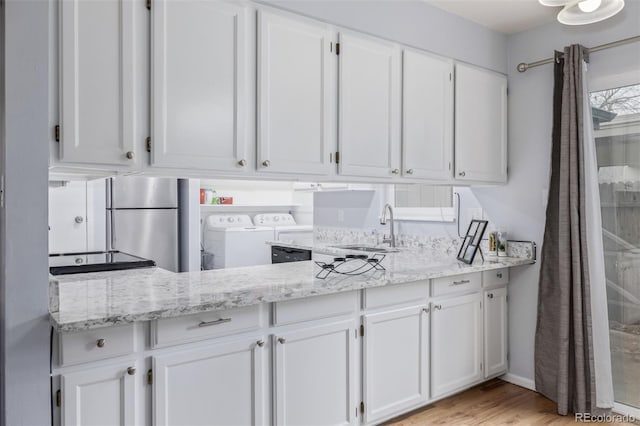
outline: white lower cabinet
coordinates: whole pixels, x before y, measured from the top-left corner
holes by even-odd
[[[276,425],[357,425],[355,396],[356,386],[355,380],[356,358],[356,320],[345,320],[273,335],[272,343],[274,347],[274,368],[273,375],[275,384],[274,405],[275,409],[274,420]]]
[[[364,423],[372,423],[403,412],[427,402],[428,398],[429,368],[428,344],[429,340],[429,313],[426,304],[365,315],[363,321],[364,326],[363,355],[363,395],[365,403]]]
[[[70,426],[117,425],[127,426],[136,424],[136,414],[138,401],[136,381],[137,373],[135,363],[95,368],[61,375],[61,424]]]
[[[154,378],[152,403],[153,404],[153,425],[208,425],[262,425],[268,423],[265,413],[267,396],[266,386],[267,382],[264,362],[267,356],[267,344],[265,340],[254,339],[217,345],[199,349],[185,350],[181,352],[153,357]]]
[[[483,330],[482,301],[480,292],[467,295],[436,300],[431,303],[431,397],[435,398],[465,387],[483,379],[482,360]]]
[[[507,308],[507,287],[498,288],[484,291],[484,342],[485,378],[497,375],[506,372],[508,368],[508,360],[507,355],[508,351]]]

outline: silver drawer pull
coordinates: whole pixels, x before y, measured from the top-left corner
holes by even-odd
[[[96,344],[98,348],[102,348],[104,347],[106,342],[105,339],[101,338],[97,340]]]
[[[500,272],[496,274],[498,278],[502,278],[503,276],[502,272]]]
[[[488,293],[487,296],[489,299],[493,299],[494,296],[493,293]]]
[[[286,339],[281,337],[277,339],[280,344],[282,344],[286,343]]]
[[[133,367],[129,367],[127,370],[127,374],[130,375],[135,375],[136,373],[136,369]]]
[[[423,308],[422,311],[424,313],[428,313],[426,314],[430,313],[430,309],[427,307],[425,308]]]
[[[264,345],[264,341],[262,340],[258,340],[256,343],[258,347],[263,347]]]
[[[455,285],[458,285],[470,283],[470,280],[462,280],[460,281],[455,281],[451,284]]]
[[[434,305],[434,309],[439,310],[443,309],[442,308],[442,307],[439,303],[438,305]]]
[[[204,327],[222,324],[231,322],[231,318],[221,318],[221,319],[210,321],[203,321],[198,324],[198,327]]]

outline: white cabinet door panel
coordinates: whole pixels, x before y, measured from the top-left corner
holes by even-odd
[[[403,53],[403,108],[402,131],[402,172],[405,177],[446,180],[452,176],[451,170],[453,150],[453,61],[406,49]]]
[[[392,177],[399,174],[401,83],[401,65],[399,48],[392,44],[356,35],[340,33],[339,75],[339,172],[344,175],[376,177]]]
[[[429,316],[426,306],[415,306],[376,314],[364,315],[365,332],[363,357],[365,416],[366,423],[376,422],[391,415],[397,414],[427,402],[429,383],[429,356],[428,352],[429,332]]]
[[[508,319],[507,302],[507,287],[484,291],[484,299],[485,303],[484,310],[484,345],[485,377],[493,376],[507,371],[508,367],[507,353],[508,351],[508,336],[507,323]]]
[[[455,178],[461,180],[496,182],[506,182],[507,178],[507,81],[506,76],[486,70],[462,64],[456,64],[455,71]]]
[[[355,411],[358,405],[355,401],[355,379],[356,357],[355,321],[349,320],[277,335],[273,337],[274,353],[275,406],[275,424],[296,426],[303,425],[309,426],[314,425],[355,425],[357,421]]]
[[[250,71],[247,65],[248,47],[249,10],[245,5],[214,1],[190,0],[180,1],[156,0],[152,9],[152,142],[151,161],[154,166],[241,172],[249,168],[238,163],[245,158],[247,141],[247,114],[250,107],[248,96]]]
[[[154,382],[153,403],[154,424],[159,426],[188,425],[224,426],[233,425],[262,425],[268,423],[264,411],[266,407],[266,370],[264,364],[268,344],[258,345],[256,340],[219,345],[202,349],[189,350],[173,354],[153,357]]]
[[[60,19],[60,158],[61,162],[94,164],[134,166],[137,161],[135,146],[136,109],[140,106],[136,98],[136,86],[134,66],[136,53],[134,40],[135,34],[139,30],[134,23],[136,2],[125,0],[83,1],[78,0],[61,0],[59,13]]]
[[[324,25],[286,17],[270,12],[258,11],[258,171],[304,174],[329,174],[329,154],[335,144],[335,135],[332,131],[332,124],[336,122],[331,113],[335,111],[335,75],[330,71],[335,64],[336,56],[333,52],[333,33]]]

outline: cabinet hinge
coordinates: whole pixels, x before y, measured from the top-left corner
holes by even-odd
[[[0,175],[0,208],[3,208],[4,206],[4,199],[5,195],[4,186],[4,175]]]
[[[449,80],[452,81],[452,73],[449,73]]]
[[[147,137],[146,140],[146,151],[150,153],[151,151],[151,137]]]
[[[340,154],[341,153],[337,152],[335,154],[335,163],[338,164],[339,164],[340,160]]]
[[[152,369],[149,369],[147,372],[147,384],[152,385],[153,383],[153,373]]]
[[[56,142],[60,142],[60,125],[56,125],[54,128],[54,137]]]
[[[340,43],[336,43],[336,55],[339,55],[340,53]]]
[[[364,335],[364,325],[360,325],[360,336],[363,337]]]
[[[61,390],[59,388],[56,393],[56,405],[57,407],[61,407],[62,398],[61,394]]]
[[[151,1],[153,0],[146,0],[146,8],[149,10],[151,10]]]
[[[365,406],[363,401],[361,401],[360,406],[360,413],[364,413],[365,409]]]
[[[451,171],[452,165],[450,161],[448,164],[448,170]]]

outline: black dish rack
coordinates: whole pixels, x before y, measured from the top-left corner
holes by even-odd
[[[385,258],[384,254],[377,253],[370,257],[366,255],[355,255],[351,254],[343,257],[335,257],[331,263],[316,261],[314,262],[322,269],[316,274],[316,278],[323,279],[327,278],[329,275],[334,274],[353,276],[364,274],[372,270],[384,271],[386,269],[381,265],[381,261]]]

